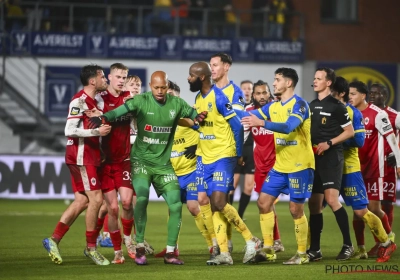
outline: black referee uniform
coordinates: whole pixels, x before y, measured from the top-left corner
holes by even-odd
[[[310,103],[311,119],[311,139],[313,147],[323,142],[327,142],[330,147],[328,150],[324,151],[322,155],[315,154],[315,171],[313,189],[313,193],[319,193],[323,194],[325,189],[333,188],[340,191],[343,171],[344,157],[342,144],[338,144],[333,146],[330,140],[338,136],[343,132],[343,128],[351,124],[346,107],[339,101],[330,95],[321,100],[316,99]]]
[[[244,166],[241,166],[237,164],[235,168],[234,173],[245,174],[254,174],[255,170],[254,157],[254,140],[251,132],[250,130],[248,137],[245,142],[243,146],[242,157],[243,155]]]

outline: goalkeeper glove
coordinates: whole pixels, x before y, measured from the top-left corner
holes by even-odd
[[[92,117],[89,120],[89,126],[88,124],[89,129],[94,129],[99,127],[107,123],[107,116],[106,118],[103,114],[102,116]]]
[[[205,119],[206,119],[208,112],[206,111],[202,111],[204,112],[199,113],[195,118],[194,120],[196,125],[197,125],[201,124],[204,120]]]
[[[389,166],[394,167],[396,167],[397,164],[396,159],[393,152],[389,154],[386,158],[386,160]]]
[[[185,147],[186,151],[185,149],[184,156],[188,159],[192,159],[196,157],[196,155],[197,145],[192,145],[194,146]]]

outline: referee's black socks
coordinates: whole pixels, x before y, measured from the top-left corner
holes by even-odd
[[[250,201],[251,196],[246,194],[243,192],[242,191],[241,196],[239,201],[239,205],[238,212],[239,216],[243,219],[243,216],[246,209]]]
[[[310,251],[319,251],[320,249],[320,244],[321,234],[323,227],[323,217],[322,212],[318,214],[310,215],[310,219],[309,223],[310,229],[310,236],[311,240],[310,247]]]
[[[343,238],[343,244],[350,246],[352,246],[352,242],[351,241],[349,224],[348,217],[347,213],[343,206],[342,207],[335,211],[334,213],[338,224],[342,234]]]

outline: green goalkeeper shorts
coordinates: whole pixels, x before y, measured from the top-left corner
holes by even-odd
[[[134,183],[135,179],[140,179],[148,181],[149,187],[152,183],[158,196],[161,196],[162,194],[172,190],[176,190],[180,191],[180,187],[175,173],[172,165],[152,166],[145,165],[144,163],[137,161],[131,161],[131,171],[133,186],[134,187]]]

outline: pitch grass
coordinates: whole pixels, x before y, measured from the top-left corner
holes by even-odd
[[[350,274],[332,274],[332,271],[325,272],[328,265],[339,267],[343,271],[350,270],[350,265],[360,265],[367,271],[367,265],[376,265],[375,260],[368,260],[337,262],[335,258],[342,245],[342,239],[333,214],[330,209],[326,209],[324,215],[324,228],[322,238],[322,249],[324,260],[306,265],[288,266],[282,265],[282,261],[289,259],[296,251],[293,222],[288,209],[288,203],[281,202],[277,204],[281,237],[285,246],[285,252],[278,254],[278,260],[274,263],[266,263],[255,265],[242,265],[243,254],[241,251],[245,243],[238,233],[233,232],[234,252],[234,265],[213,267],[204,265],[209,255],[206,244],[195,226],[194,221],[185,208],[183,212],[183,225],[179,241],[180,253],[186,264],[182,266],[164,265],[162,259],[148,258],[149,266],[137,266],[125,253],[126,263],[122,265],[97,266],[89,259],[83,256],[83,250],[85,245],[84,216],[80,216],[62,241],[60,247],[63,260],[63,265],[53,264],[41,244],[43,238],[50,236],[61,214],[66,207],[63,201],[32,201],[0,200],[0,279],[91,279],[95,280],[108,279],[187,279],[295,279],[367,279],[371,278],[400,279],[399,274],[364,273]],[[148,223],[145,237],[153,246],[157,252],[164,248],[166,240],[167,206],[161,202],[150,202],[148,209]],[[246,222],[254,235],[261,237],[261,233],[256,204],[251,202],[245,214]],[[386,269],[395,272],[400,270],[400,248],[386,265]],[[394,229],[400,239],[400,208],[396,207]],[[113,259],[113,248],[100,248],[100,250],[109,260]],[[367,250],[374,244],[370,233],[366,231]],[[352,212],[347,208],[350,218]],[[355,243],[354,233],[352,237]]]

